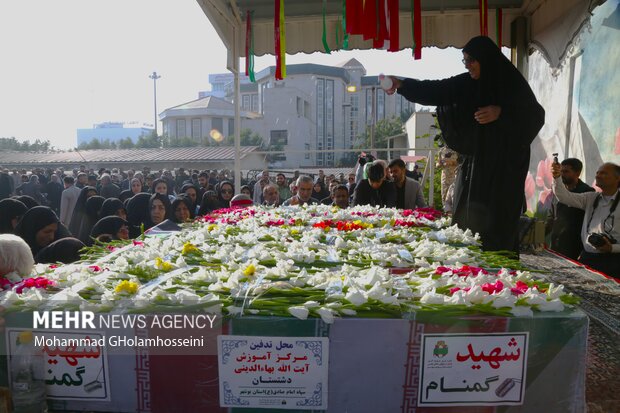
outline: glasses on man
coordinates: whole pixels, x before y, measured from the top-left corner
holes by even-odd
[[[475,62],[477,60],[471,57],[467,57],[462,59],[462,63],[466,66],[471,64]]]

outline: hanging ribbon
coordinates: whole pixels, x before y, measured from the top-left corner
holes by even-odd
[[[412,29],[413,41],[412,52],[415,60],[421,59],[422,44],[421,15],[421,9],[420,0],[412,0]]]
[[[331,51],[328,45],[327,40],[326,19],[326,6],[327,0],[323,0],[322,3],[322,31],[323,29],[322,36],[322,42],[324,49],[327,54],[331,54]]]
[[[363,34],[364,5],[364,0],[345,0],[346,4],[346,34]]]
[[[479,0],[479,6],[480,28],[480,34],[483,36],[488,36],[488,5],[487,0]]]
[[[399,0],[388,0],[389,31],[389,46],[388,51],[393,52],[399,51]]]
[[[274,25],[274,30],[275,44],[274,51],[276,55],[276,72],[275,76],[276,80],[283,80],[286,76],[285,56],[286,46],[285,21],[284,16],[284,0],[275,0]]]
[[[251,82],[255,83],[254,62],[254,35],[252,30],[252,26],[251,17],[253,12],[247,10],[246,25],[246,34],[245,57],[245,75],[249,77]]]
[[[384,42],[389,39],[389,35],[386,20],[386,4],[384,0],[377,0],[377,5],[376,9],[377,13],[376,15],[377,21],[376,23],[377,31],[375,38],[373,40],[373,47],[377,49],[384,47]]]
[[[349,39],[349,35],[347,29],[347,0],[342,0],[342,18],[341,27],[340,25],[343,35],[343,40],[342,49],[346,50],[350,46],[348,45]]]
[[[502,40],[503,18],[503,12],[502,8],[497,8],[496,11],[496,34],[497,44],[500,49],[501,49],[502,45]]]
[[[375,39],[377,35],[377,19],[376,0],[365,0],[363,8],[363,16],[362,31],[363,39],[366,40]]]

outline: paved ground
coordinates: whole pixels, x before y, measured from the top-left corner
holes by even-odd
[[[582,301],[580,307],[590,317],[590,325],[588,341],[587,376],[586,381],[586,398],[588,406],[588,413],[620,413],[620,284],[614,281],[606,279],[600,275],[586,270],[570,262],[555,256],[547,252],[521,254],[521,261],[531,268],[544,269],[554,271],[543,275],[550,281],[564,284],[567,290],[581,297]]]

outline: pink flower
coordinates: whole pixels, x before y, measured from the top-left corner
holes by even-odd
[[[96,265],[92,265],[88,267],[91,271],[95,272],[99,272],[103,269],[100,266]]]
[[[144,242],[140,241],[137,241],[133,240],[133,245],[136,246],[142,246],[140,247],[144,246]]]
[[[550,167],[551,167],[552,161],[551,159],[544,159],[539,161],[537,169],[536,184],[539,188],[550,188],[553,182],[553,178]]]
[[[528,285],[521,281],[517,281],[516,286],[511,288],[511,293],[516,296],[523,294],[529,289]]]
[[[481,286],[482,290],[487,292],[490,294],[497,293],[501,292],[504,288],[504,287],[503,283],[499,280],[492,284],[490,283],[486,283]]]

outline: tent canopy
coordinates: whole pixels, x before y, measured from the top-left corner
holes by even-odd
[[[589,16],[592,9],[606,0],[488,0],[488,35],[495,40],[495,20],[497,8],[502,8],[503,14],[502,24],[503,28],[502,40],[503,46],[510,46],[511,22],[520,17],[526,17],[529,23],[529,41],[543,52],[552,67],[556,67],[564,56],[573,39]],[[274,54],[274,0],[196,0],[229,51],[229,68],[233,67],[231,59],[245,56],[245,19],[248,11],[253,11],[254,55]],[[478,0],[422,0],[422,45],[444,48],[449,46],[461,48],[470,38],[480,34]],[[325,50],[322,43],[323,25],[323,2],[319,0],[285,0],[286,33],[286,50],[287,54],[321,52]],[[327,42],[331,50],[338,50],[337,37],[342,17],[342,0],[327,0],[325,17]],[[399,0],[399,49],[412,48],[411,0]],[[354,35],[349,38],[349,49],[373,49],[372,40],[364,41],[361,35]]]

